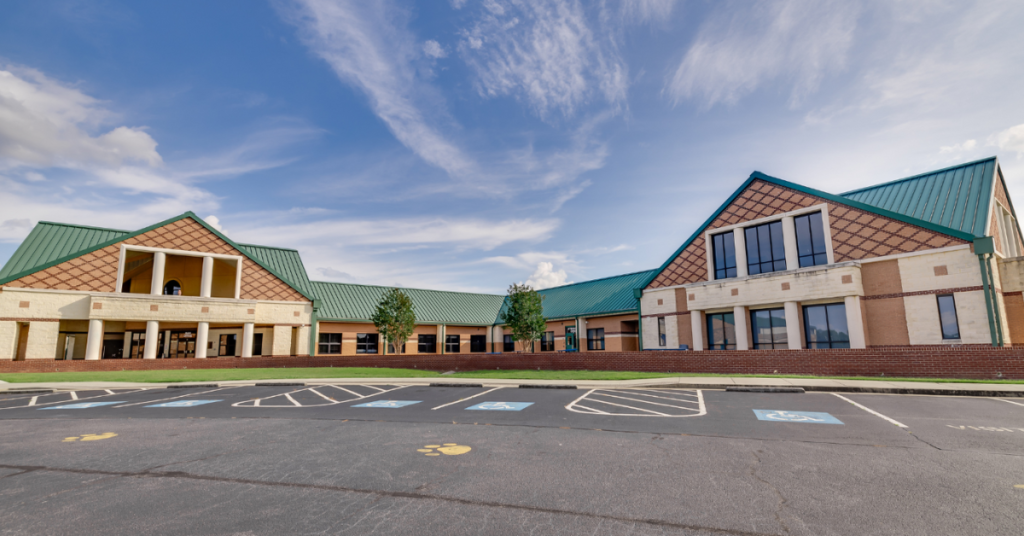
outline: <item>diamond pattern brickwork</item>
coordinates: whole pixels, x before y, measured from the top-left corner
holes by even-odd
[[[965,243],[964,241],[837,203],[828,203],[836,263]],[[714,220],[704,230],[708,230],[767,217],[823,203],[821,198],[756,179]],[[705,241],[702,233],[688,246],[660,273],[654,278],[647,288],[660,288],[708,280]]]
[[[39,288],[101,292],[115,292],[120,242],[87,254],[10,282],[7,286],[25,288]],[[185,218],[126,240],[124,244],[230,255],[244,255],[232,246],[191,218]],[[297,291],[252,260],[246,259],[243,265],[243,275],[241,285],[241,298],[253,300],[298,301],[309,301]]]

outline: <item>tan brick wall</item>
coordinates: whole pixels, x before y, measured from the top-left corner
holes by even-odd
[[[191,218],[184,218],[164,226],[70,260],[47,269],[26,276],[5,285],[10,287],[37,288],[99,292],[115,292],[119,256],[121,243],[132,245],[231,255],[244,255]],[[301,294],[252,260],[244,261],[241,288],[241,299],[284,301],[309,301]]]
[[[835,254],[835,262],[873,258],[887,255],[932,249],[968,243],[964,241],[837,203],[828,202],[832,242]],[[712,229],[776,215],[824,203],[824,199],[755,179],[706,229]],[[648,289],[680,285],[708,280],[705,241],[702,233],[689,245],[648,285]]]
[[[886,261],[867,263],[862,264],[861,269],[861,278],[864,294],[866,296],[870,296],[901,293],[903,290],[899,266],[899,261],[894,259]]]
[[[866,331],[866,345],[873,346],[908,345],[910,343],[904,299],[900,297],[862,301]]]
[[[1024,343],[1024,297],[1019,293],[1009,294],[1003,296],[1007,323],[1011,340],[1019,344]]]

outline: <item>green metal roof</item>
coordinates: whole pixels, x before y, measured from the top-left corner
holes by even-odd
[[[657,270],[648,270],[539,290],[538,292],[543,298],[544,316],[549,319],[565,318],[577,316],[589,316],[603,314],[636,312],[639,308],[632,290],[657,274]]]
[[[10,282],[24,276],[59,264],[88,253],[164,226],[185,218],[190,218],[241,252],[248,254],[249,250],[233,241],[192,212],[188,212],[136,231],[126,231],[40,221],[0,271],[0,285]],[[260,254],[273,258],[268,252],[262,251],[249,256],[252,260],[297,290],[310,300],[314,299],[306,287],[294,282],[282,272],[289,267],[289,262],[276,267],[260,258]]]
[[[34,268],[44,266],[55,260],[89,251],[98,245],[128,235],[127,231],[40,221],[33,229],[0,271],[0,281],[12,275],[30,271]]]
[[[283,275],[286,280],[307,294],[311,294],[311,288],[310,281],[298,250],[248,244],[238,244],[249,257],[260,261],[266,266],[271,268],[279,274]]]
[[[414,305],[417,321],[423,323],[478,325],[493,325],[505,299],[502,295],[481,294],[402,288],[401,290],[410,297]],[[384,293],[392,287],[313,281],[310,287],[321,303],[318,315],[318,320],[351,321],[368,321]]]
[[[997,162],[996,157],[988,158],[844,193],[843,197],[945,227],[969,233],[976,237],[984,237],[989,218],[991,200],[993,196],[994,179]]]

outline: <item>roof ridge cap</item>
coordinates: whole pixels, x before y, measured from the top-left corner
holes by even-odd
[[[291,251],[298,252],[298,250],[294,248],[289,248],[274,246],[269,246],[265,245],[236,242],[239,245],[246,247],[251,247],[271,249],[275,249],[287,251]]]
[[[50,221],[44,220],[39,220],[36,225],[46,225],[67,227],[71,227],[95,230],[125,233],[129,233],[133,231],[117,229],[85,225]]]

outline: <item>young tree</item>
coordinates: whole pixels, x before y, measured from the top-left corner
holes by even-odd
[[[383,339],[383,353],[386,354],[388,342],[393,345],[396,353],[401,353],[403,347],[413,332],[416,321],[414,307],[411,299],[399,289],[393,288],[385,292],[371,317],[372,321]]]
[[[528,285],[513,284],[508,288],[507,306],[502,315],[502,320],[510,330],[514,342],[521,342],[524,352],[528,342],[530,346],[530,351],[534,352],[534,342],[541,338],[546,328],[546,322],[543,314],[542,297]]]

